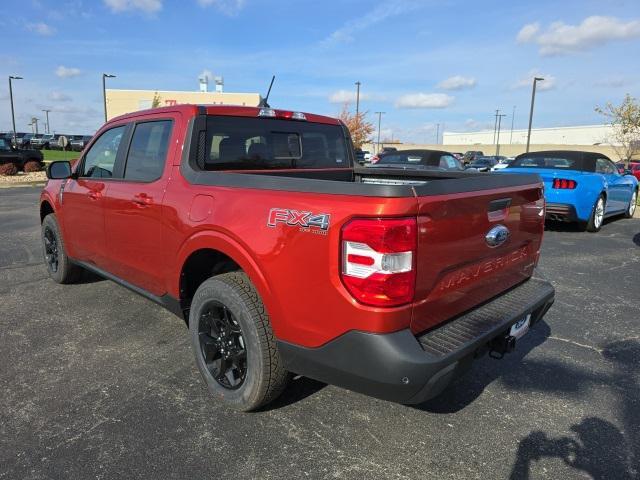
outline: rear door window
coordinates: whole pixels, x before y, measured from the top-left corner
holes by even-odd
[[[209,116],[207,123],[206,150],[203,164],[197,166],[205,170],[258,170],[281,169],[329,168],[349,167],[349,159],[345,134],[341,126],[297,121],[292,121],[269,118],[258,118]]]
[[[168,147],[172,126],[172,120],[162,120],[139,123],[135,125],[126,161],[124,176],[126,180],[146,182],[150,182],[159,179],[162,175],[166,161]]]

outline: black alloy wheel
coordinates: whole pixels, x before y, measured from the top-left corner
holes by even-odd
[[[55,273],[58,271],[59,261],[59,254],[57,238],[54,231],[50,228],[47,225],[44,230],[44,239],[45,257],[46,263],[48,268],[51,273]]]
[[[198,335],[201,355],[205,365],[210,374],[222,387],[232,390],[238,389],[245,381],[247,370],[247,357],[246,346],[242,330],[233,313],[225,306],[217,301],[211,301],[203,310],[198,321]]]

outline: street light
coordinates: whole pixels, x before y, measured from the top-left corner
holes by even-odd
[[[500,147],[500,139],[499,141],[501,126],[501,121],[502,117],[506,117],[506,114],[499,114],[498,117],[497,133],[496,140],[496,151],[495,155],[497,156],[499,155]]]
[[[15,122],[15,117],[13,100],[12,87],[12,80],[18,80],[23,79],[23,77],[17,76],[9,76],[9,87],[10,99],[12,119],[13,133],[13,145],[17,145],[16,129]]]
[[[377,153],[381,152],[380,151],[380,139],[381,119],[381,115],[387,113],[385,112],[376,112],[374,113],[378,115],[378,126],[377,145]]]
[[[534,108],[536,88],[536,82],[545,80],[544,78],[538,77],[534,77],[533,81],[532,92],[529,121],[527,139],[526,152],[529,153],[530,142],[530,138],[532,125],[532,121]]]
[[[116,76],[111,74],[103,73],[102,76],[103,96],[104,106],[104,110],[105,124],[107,121],[107,112],[106,91],[106,78],[115,78]]]
[[[49,112],[52,110],[46,109],[41,110],[46,113],[46,123],[45,127],[46,129],[46,133],[48,134],[50,133],[49,120]]]
[[[359,112],[359,107],[360,91],[360,87],[361,83],[362,82],[358,81],[354,83],[357,87],[356,98],[356,117],[358,116]]]

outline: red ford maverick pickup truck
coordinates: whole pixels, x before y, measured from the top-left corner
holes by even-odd
[[[182,105],[138,112],[112,119],[99,130],[73,167],[67,162],[50,163],[40,203],[44,256],[50,276],[59,284],[77,281],[84,268],[106,277],[170,309],[187,322],[198,367],[212,393],[239,410],[254,410],[277,397],[293,373],[392,401],[418,404],[440,393],[452,379],[469,367],[472,359],[488,351],[499,357],[513,349],[521,336],[544,315],[554,301],[554,287],[533,275],[539,257],[545,215],[542,183],[537,175],[499,175],[433,170],[368,169],[354,166],[354,151],[347,128],[338,120],[318,115],[267,108]]]

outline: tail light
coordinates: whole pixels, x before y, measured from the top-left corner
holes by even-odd
[[[553,181],[553,185],[552,185],[554,189],[575,189],[577,186],[577,182],[573,180],[569,179],[561,179],[555,178]]]
[[[343,283],[352,296],[361,303],[372,306],[389,307],[397,306],[411,302],[414,298],[416,274],[415,262],[417,243],[417,227],[415,218],[402,218],[400,219],[355,219],[346,224],[342,230],[342,269],[341,276]]]

